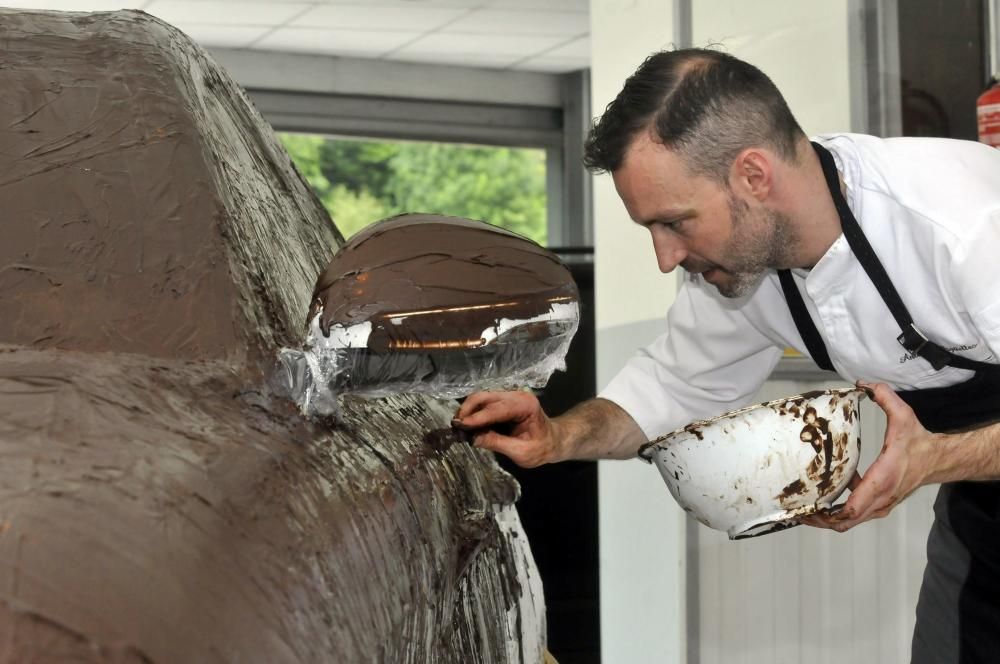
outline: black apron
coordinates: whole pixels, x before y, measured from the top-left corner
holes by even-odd
[[[916,664],[980,664],[1000,662],[1000,482],[960,482],[942,485],[935,503],[935,521],[928,540],[928,561],[918,602],[912,662]],[[902,330],[897,340],[908,351],[929,362],[937,371],[948,366],[976,371],[972,378],[954,386],[897,392],[929,431],[946,432],[978,427],[1000,420],[1000,365],[978,362],[951,353],[926,338],[915,324],[842,195],[834,158],[825,148],[813,142],[847,242]],[[823,369],[834,371],[824,343],[788,270],[778,270],[779,279],[795,324],[814,362]]]

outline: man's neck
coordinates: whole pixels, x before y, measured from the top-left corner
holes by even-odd
[[[802,141],[799,147],[798,164],[788,167],[786,175],[789,186],[787,201],[788,216],[794,227],[797,240],[795,255],[790,258],[790,268],[813,268],[841,235],[840,219],[828,188],[819,158],[809,141]],[[843,179],[840,186],[844,190]]]

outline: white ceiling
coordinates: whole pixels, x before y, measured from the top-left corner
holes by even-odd
[[[25,8],[76,11],[100,11],[129,8],[141,9],[174,25],[205,46],[305,53],[547,72],[564,72],[589,67],[589,0],[151,0],[0,0],[0,4]]]

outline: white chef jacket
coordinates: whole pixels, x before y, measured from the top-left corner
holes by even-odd
[[[847,188],[847,202],[921,332],[941,347],[970,359],[995,363],[1000,355],[1000,150],[973,142],[944,139],[908,138],[883,139],[857,134],[835,134],[814,138],[832,153]],[[727,299],[698,276],[689,274],[667,316],[667,332],[636,354],[599,395],[618,404],[633,417],[650,440],[698,419],[711,417],[746,404],[770,374],[787,346],[809,355],[789,311],[776,273],[770,273],[753,293],[738,299]],[[842,234],[812,269],[792,272],[837,372],[850,382],[858,379],[885,382],[900,391],[956,384],[970,378],[974,372],[950,367],[937,371],[925,360],[908,353],[896,340],[901,330]]]

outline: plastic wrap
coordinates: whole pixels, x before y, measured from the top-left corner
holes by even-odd
[[[341,247],[315,285],[304,348],[281,350],[276,377],[277,388],[295,400],[306,414],[329,414],[336,410],[336,395],[350,393],[371,397],[408,392],[455,398],[486,389],[502,390],[544,386],[555,369],[563,369],[566,353],[579,322],[579,293],[568,269],[553,253],[529,239],[480,221],[426,214],[404,214],[378,222],[366,228]]]
[[[366,346],[373,326],[368,322],[347,326],[333,325],[328,336],[322,331],[320,313],[313,317],[304,350],[284,349],[280,352],[276,383],[307,415],[328,415],[336,412],[336,395],[347,393],[368,397],[379,397],[397,393],[422,393],[445,398],[457,398],[482,390],[510,390],[525,387],[541,388],[546,384],[554,371],[565,369],[565,358],[579,323],[579,304],[574,302],[554,303],[549,313],[522,320],[500,318],[481,332],[478,342],[471,340],[465,345],[429,344],[386,351],[376,351]]]

